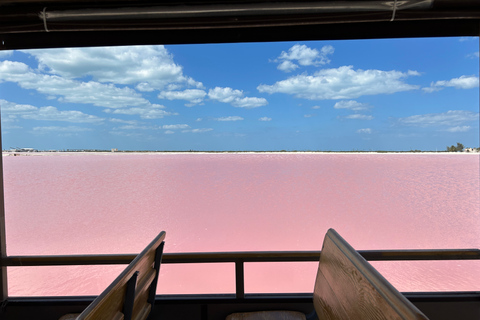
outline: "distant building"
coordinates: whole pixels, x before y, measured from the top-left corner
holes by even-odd
[[[118,152],[118,149],[117,148],[113,148],[112,147],[111,152]]]
[[[33,148],[14,148],[9,151],[14,152],[37,152],[39,151]]]
[[[463,152],[473,152],[478,153],[479,151],[477,149],[473,148],[465,148],[464,147]]]

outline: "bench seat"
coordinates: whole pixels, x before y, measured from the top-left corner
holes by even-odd
[[[314,288],[313,303],[318,319],[341,320],[370,320],[393,319],[414,320],[429,319],[399,292],[369,263],[334,230],[330,228],[325,236],[322,249]],[[287,312],[275,311],[267,311],[265,312],[241,313],[232,314],[227,317],[228,320],[279,320],[290,319]]]
[[[60,320],[124,320],[145,320],[148,316],[153,308],[160,266],[163,253],[164,241],[166,233],[162,230],[154,239],[126,268],[85,310],[79,314],[67,314],[60,318]]]

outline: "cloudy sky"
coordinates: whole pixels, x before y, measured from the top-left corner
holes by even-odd
[[[474,147],[479,147],[479,38],[441,38],[437,39],[417,39],[270,43],[86,48],[0,52],[0,96],[3,148],[28,147],[44,150],[55,149],[183,150],[439,150],[458,142]]]

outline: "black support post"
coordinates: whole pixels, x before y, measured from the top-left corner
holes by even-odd
[[[132,318],[134,303],[135,295],[136,283],[139,272],[137,270],[128,281],[125,295],[125,299],[123,308],[124,320],[131,320]]]
[[[155,303],[155,298],[157,285],[158,281],[160,268],[162,260],[164,244],[166,242],[162,242],[158,247],[156,250],[155,257],[154,268],[156,273],[153,281],[150,288],[148,301],[152,306],[152,311]]]
[[[245,298],[244,277],[244,261],[242,260],[238,260],[236,261],[235,262],[235,271],[236,291],[236,298],[239,299],[243,299]]]
[[[5,218],[4,195],[3,172],[3,155],[0,159],[0,258],[2,263],[0,265],[0,303],[5,302],[8,297],[7,272],[7,267],[3,263],[4,257],[5,259],[7,255],[6,248],[6,235]],[[1,133],[1,124],[0,127],[0,150],[3,150],[1,140],[2,140]]]

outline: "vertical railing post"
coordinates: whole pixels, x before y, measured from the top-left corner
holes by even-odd
[[[124,315],[124,320],[132,320],[132,319],[135,297],[136,291],[135,293],[136,288],[137,278],[140,272],[136,271],[131,277],[128,281],[127,284],[123,309],[122,311]]]
[[[0,259],[7,257],[6,246],[6,236],[5,217],[4,196],[3,173],[3,154],[0,158]],[[8,297],[7,272],[7,267],[3,266],[3,262],[0,266],[0,302],[5,301]],[[3,151],[2,147],[1,124],[0,125],[0,150]],[[0,118],[0,124],[1,122],[1,116]]]
[[[151,285],[149,293],[148,302],[152,305],[151,309],[152,311],[155,304],[155,302],[156,290],[159,277],[160,268],[162,260],[164,246],[165,242],[163,240],[160,245],[157,247],[155,255],[154,267],[155,271],[155,277]]]
[[[244,263],[243,259],[240,259],[235,261],[235,271],[236,291],[236,299],[243,299],[245,298],[244,277]]]

